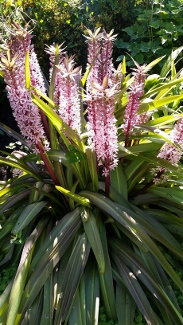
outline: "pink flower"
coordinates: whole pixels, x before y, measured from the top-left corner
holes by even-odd
[[[59,93],[58,104],[59,108],[58,113],[65,123],[69,125],[72,129],[76,131],[80,134],[81,130],[80,103],[80,97],[78,83],[81,79],[81,67],[75,68],[75,63],[72,57],[66,57],[61,65],[57,66],[58,70],[59,82]]]
[[[15,118],[22,134],[34,151],[37,151],[37,143],[42,142],[45,150],[48,150],[49,146],[43,127],[40,113],[36,105],[32,104],[31,94],[25,87],[25,55],[27,51],[29,51],[30,57],[30,66],[31,84],[44,93],[46,93],[42,75],[33,46],[30,41],[32,37],[29,32],[15,23],[14,29],[11,34],[11,39],[7,42],[8,52],[1,56],[1,68],[4,72],[4,79],[7,85],[6,89],[7,89],[9,101]]]
[[[103,175],[108,178],[110,170],[114,169],[118,163],[117,152],[118,154],[118,144],[116,122],[114,114],[115,101],[114,96],[119,86],[119,75],[114,69],[112,61],[113,42],[116,36],[111,34],[114,32],[112,30],[108,35],[105,30],[100,33],[100,28],[95,30],[93,34],[90,30],[87,31],[89,36],[86,36],[88,45],[88,66],[91,70],[87,79],[86,96],[86,100],[88,107],[88,129],[90,133],[89,142],[90,148],[96,152],[98,166],[102,166]],[[116,77],[118,82],[114,83]],[[108,196],[108,188],[106,192]]]
[[[88,48],[88,64],[86,68],[91,69],[87,80],[87,91],[89,92],[93,82],[98,83],[96,84],[102,85],[104,77],[107,76],[109,85],[111,84],[112,73],[114,69],[112,59],[113,43],[114,39],[115,41],[116,35],[112,35],[113,33],[113,29],[108,35],[104,29],[100,34],[100,28],[96,29],[93,34],[88,28],[87,32],[88,36],[85,36],[87,40]]]
[[[65,53],[64,50],[66,49],[60,47],[64,44],[62,43],[61,45],[57,46],[54,44],[46,49],[45,52],[49,54],[50,64],[50,83],[52,77],[53,67],[55,63],[56,52],[58,51],[58,57],[59,55],[58,62],[59,60],[58,65],[61,66],[63,62]],[[56,72],[54,86],[54,103],[57,105],[59,105],[60,87],[61,87],[60,82],[60,75],[59,70],[60,69],[56,68]]]
[[[96,154],[98,165],[103,167],[103,175],[106,177],[109,173],[109,171],[113,169],[117,166],[118,162],[117,154],[118,150],[118,140],[117,135],[116,120],[114,116],[114,108],[115,104],[114,99],[114,90],[112,91],[108,89],[103,86],[102,87],[98,85],[98,89],[94,88],[94,94],[86,96],[86,99],[88,107],[88,130],[90,131],[89,144]]]
[[[143,123],[145,118],[144,113],[141,117],[138,113],[138,109],[140,104],[140,98],[143,96],[144,92],[144,85],[145,79],[144,66],[140,67],[138,64],[137,69],[134,69],[134,80],[130,88],[129,98],[124,115],[124,126],[123,124],[124,133],[126,134],[126,138],[125,145],[128,146],[128,140],[130,132],[132,131],[135,126],[136,125],[140,123],[142,121]]]
[[[170,140],[177,145],[180,146],[179,149],[177,147],[170,145],[172,144],[166,143],[164,144],[159,153],[158,156],[159,157],[169,161],[174,165],[176,165],[179,161],[183,153],[183,118],[181,117],[175,125],[173,130],[170,135]]]

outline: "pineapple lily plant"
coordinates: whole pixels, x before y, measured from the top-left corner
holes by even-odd
[[[12,265],[17,265],[16,273],[0,296],[0,325],[34,325],[63,325],[98,325],[99,306],[103,305],[108,318],[117,321],[119,325],[132,325],[137,307],[148,324],[182,325],[183,321],[182,312],[172,287],[172,282],[183,293],[183,283],[176,271],[180,269],[183,258],[183,185],[181,156],[183,148],[182,92],[183,72],[176,70],[176,60],[182,48],[176,49],[166,61],[159,75],[149,74],[152,67],[164,58],[158,59],[147,65],[140,66],[134,61],[135,68],[130,75],[126,71],[125,58],[116,70],[112,60],[113,42],[117,36],[100,29],[86,31],[85,38],[88,45],[88,64],[84,74],[81,67],[76,67],[73,57],[69,57],[64,46],[54,45],[46,49],[50,59],[50,79],[48,84],[41,72],[32,42],[32,33],[26,28],[14,23],[8,31],[8,35],[1,48],[1,60],[0,69],[6,83],[6,88],[12,111],[20,129],[22,136],[16,133],[1,123],[0,127],[26,147],[26,151],[15,151],[0,158],[0,163],[10,166],[15,173],[14,177],[5,182],[1,182],[0,197],[0,268],[6,268]]]

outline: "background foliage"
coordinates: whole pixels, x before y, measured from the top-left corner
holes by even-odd
[[[76,62],[80,65],[84,66],[86,62],[86,46],[82,36],[86,27],[92,29],[95,27],[102,26],[108,31],[112,29],[118,34],[118,38],[115,44],[114,53],[114,60],[123,58],[124,54],[128,53],[140,64],[152,60],[165,54],[169,55],[172,49],[179,47],[183,42],[183,0],[173,0],[171,1],[163,0],[100,0],[96,1],[92,0],[88,1],[80,0],[59,0],[55,1],[51,0],[18,0],[16,1],[10,0],[0,2],[0,10],[2,16],[14,15],[17,7],[24,12],[24,18],[28,20],[28,15],[33,21],[34,31],[35,39],[34,37],[35,48],[37,53],[43,70],[45,74],[47,73],[48,57],[44,52],[45,44],[60,43],[65,42],[69,55],[75,54]],[[133,65],[132,60],[127,57],[127,66]]]
[[[33,20],[34,32],[34,41],[35,47],[40,63],[45,74],[47,74],[48,58],[44,52],[45,44],[50,45],[54,42],[60,44],[64,41],[67,46],[68,55],[75,55],[75,58],[78,64],[84,66],[86,62],[86,46],[82,35],[85,31],[86,27],[92,29],[95,27],[102,26],[109,32],[113,28],[120,38],[124,36],[123,28],[134,22],[134,8],[135,0],[101,0],[97,1],[93,0],[89,1],[79,0],[49,0],[18,0],[16,1],[2,1],[1,6],[2,15],[6,17],[9,15],[13,17],[16,12],[15,8],[18,8],[24,12],[24,19],[29,20],[28,16]],[[117,58],[121,52],[116,48],[114,54],[114,58]]]
[[[141,64],[150,60],[152,60],[163,55],[169,55],[172,49],[179,47],[183,42],[183,0],[174,0],[170,1],[164,0],[155,0],[147,1],[149,0],[140,2],[135,8],[135,14],[136,18],[131,25],[122,30],[129,36],[126,42],[123,38],[119,38],[116,42],[116,46],[123,51],[125,50]],[[133,65],[132,60],[128,59],[128,65]]]

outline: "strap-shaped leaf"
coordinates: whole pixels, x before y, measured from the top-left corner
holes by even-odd
[[[20,215],[15,225],[12,230],[12,233],[15,234],[19,232],[25,228],[39,213],[47,204],[49,202],[45,201],[41,201],[43,202],[34,203],[26,206],[25,208]]]
[[[164,64],[160,73],[161,78],[162,77],[166,77],[169,73],[171,70],[172,61],[176,61],[175,60],[180,53],[182,52],[183,48],[183,46],[182,46],[178,48],[173,51],[172,52]]]
[[[108,245],[105,226],[104,221],[99,213],[97,216],[97,224],[99,229],[99,233],[101,240],[103,248],[104,255],[105,261],[105,271],[103,274],[99,273],[100,284],[100,288],[102,297],[103,305],[108,319],[112,319],[115,320],[117,316],[116,314],[115,301],[115,297],[113,279],[112,272],[111,263],[108,250]]]
[[[146,295],[143,290],[134,274],[123,262],[115,253],[113,256],[115,263],[116,268],[115,273],[116,280],[119,284],[120,285],[122,281],[122,286],[123,288],[123,283],[130,293],[139,309],[145,318],[148,325],[159,325],[158,321],[155,315],[148,300]]]
[[[79,286],[76,293],[74,302],[71,313],[69,317],[69,325],[96,325],[98,324],[98,320],[100,300],[99,279],[97,267],[95,262],[91,256],[87,262],[86,268],[83,275]]]
[[[30,275],[29,281],[26,286],[21,300],[20,308],[21,320],[24,316],[43,286],[53,270],[60,260],[65,253],[74,237],[79,228],[81,224],[79,214],[79,209],[71,213],[67,214],[49,234],[45,239],[33,260],[29,269]]]
[[[80,149],[83,153],[83,145],[79,137],[75,131],[74,131],[65,123],[63,121],[52,109],[49,105],[48,105],[40,98],[34,94],[32,94],[32,98],[33,103],[39,107],[45,114],[54,126],[62,138],[66,146],[69,147],[70,145],[70,143],[65,135],[66,132],[69,139],[70,137],[75,144],[76,144],[78,149]]]
[[[57,224],[52,230],[46,238],[39,248],[39,249],[34,257],[32,262],[31,265],[31,272],[34,272],[35,268],[36,268],[40,265],[41,268],[46,262],[59,242],[60,241],[64,241],[64,237],[66,239],[67,234],[68,232],[72,232],[73,229],[78,229],[81,224],[80,217],[80,213],[79,208],[76,208],[75,210],[65,215]]]
[[[117,164],[119,165],[113,170],[110,173],[111,186],[123,197],[126,199],[127,199],[128,192],[127,189],[127,180],[125,175],[121,164]]]
[[[51,274],[46,281],[44,285],[44,290],[43,288],[44,294],[43,292],[44,297],[43,302],[42,315],[40,325],[51,325],[52,323],[53,314],[52,293],[52,289],[53,291],[52,284],[52,274]]]
[[[179,325],[181,318],[180,309],[177,302],[173,297],[171,288],[169,281],[164,277],[163,282],[160,277],[163,273],[157,274],[160,269],[154,262],[153,266],[153,259],[150,260],[153,271],[144,264],[144,260],[143,258],[144,254],[142,254],[142,260],[140,257],[140,251],[137,256],[137,254],[133,252],[130,248],[123,244],[119,241],[113,238],[109,241],[112,248],[112,252],[118,256],[132,271],[137,278],[148,288],[150,292],[153,292],[154,297],[158,300],[158,304],[162,305],[174,321],[175,319]],[[156,270],[154,273],[154,268]],[[145,262],[148,263],[148,260]]]
[[[132,234],[140,241],[144,243],[150,252],[152,253],[163,268],[169,275],[183,293],[183,284],[181,280],[177,274],[173,269],[159,249],[157,245],[153,241],[147,234],[143,227],[139,225],[139,224],[136,220],[137,215],[134,212],[115,203],[100,194],[87,191],[82,191],[80,194],[86,197],[96,206],[112,216],[113,218],[121,224]]]
[[[34,300],[32,304],[26,313],[27,315],[28,321],[29,319],[29,324],[34,325],[40,325],[41,318],[42,314],[43,300],[44,300],[43,291],[40,291],[40,292]]]
[[[13,284],[10,296],[9,302],[9,306],[6,325],[19,324],[20,315],[18,312],[19,307],[24,289],[24,288],[28,274],[29,268],[31,262],[32,256],[35,246],[36,239],[38,238],[42,230],[45,225],[45,222],[40,222],[26,241],[23,249],[21,259],[19,265]]]
[[[171,91],[169,90],[176,85],[180,84],[180,82],[181,84],[183,80],[183,76],[182,78],[176,78],[175,80],[171,81],[170,81],[166,83],[161,86],[156,87],[148,92],[147,92],[146,96],[150,97],[155,94],[158,93],[158,97],[155,98],[158,99],[159,95],[160,92],[163,91],[167,90]]]
[[[73,193],[70,191],[60,186],[55,186],[57,190],[61,192],[63,194],[67,196],[74,201],[75,201],[81,205],[90,207],[90,203],[89,200],[84,197],[81,196],[77,194]]]
[[[164,226],[156,220],[150,216],[144,211],[133,205],[131,205],[133,209],[134,212],[136,212],[137,216],[136,220],[141,224],[150,236],[160,242],[176,254],[181,258],[183,259],[183,250],[180,244],[179,243]]]
[[[105,270],[105,260],[103,248],[102,243],[100,237],[99,230],[97,225],[95,216],[94,215],[90,209],[85,208],[81,208],[81,216],[83,223],[84,229],[96,259],[98,264],[100,273],[103,274],[104,274]]]
[[[116,308],[118,319],[118,324],[121,325],[129,325],[133,324],[135,313],[136,305],[134,300],[126,288],[123,284],[119,285],[120,284],[116,283]]]
[[[85,295],[86,307],[85,312],[86,316],[86,325],[91,325],[89,324],[97,325],[98,323],[99,310],[100,302],[100,289],[99,280],[98,269],[97,269],[95,261],[93,260],[91,256],[90,255],[90,259],[87,264],[84,276],[85,282]]]
[[[161,108],[163,106],[178,100],[181,100],[183,97],[183,95],[182,94],[178,95],[169,96],[159,99],[152,100],[148,100],[148,102],[145,102],[145,101],[140,104],[138,112],[141,113],[151,110],[154,110],[156,108]]]
[[[79,288],[78,288],[75,295],[74,303],[72,307],[72,310],[70,314],[68,324],[71,325],[73,324],[78,325],[86,325],[86,321],[85,323],[83,323],[82,314],[82,310],[83,308],[85,312],[85,308],[82,307],[86,305],[81,306],[80,295],[80,293]]]
[[[67,317],[71,310],[70,309],[74,300],[74,296],[79,285],[88,257],[90,249],[90,246],[88,242],[85,234],[79,236],[73,248],[71,255],[67,264],[67,266],[63,275],[63,282],[61,287],[60,298],[57,308],[58,312],[55,320],[54,325],[58,325],[62,323]]]
[[[6,199],[6,200],[0,207],[0,213],[4,213],[3,212],[17,204],[20,205],[21,200],[23,200],[23,199],[28,197],[30,193],[30,189],[25,189],[27,190],[24,190],[17,194],[13,195]]]

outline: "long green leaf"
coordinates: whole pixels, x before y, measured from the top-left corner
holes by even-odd
[[[136,305],[134,300],[127,290],[123,284],[119,285],[120,284],[116,283],[116,307],[118,318],[118,324],[121,325],[129,325],[133,324],[135,313]]]
[[[170,90],[172,87],[178,85],[176,84],[181,84],[183,81],[183,77],[181,78],[176,79],[178,78],[175,79],[177,80],[170,81],[166,83],[161,86],[155,88],[146,93],[146,97],[148,94],[148,97],[152,96],[153,94],[158,93],[158,97],[159,95],[159,93],[164,90],[164,91],[166,90]]]
[[[59,186],[55,186],[55,188],[63,194],[67,196],[74,201],[75,201],[80,204],[84,206],[86,206],[90,207],[90,203],[89,200],[88,200],[85,198],[77,194],[73,193],[72,192],[68,190],[63,188],[64,187]]]
[[[162,283],[159,281],[157,279],[150,269],[148,270],[143,260],[140,260],[139,256],[124,244],[123,245],[118,241],[113,238],[110,240],[110,244],[113,248],[113,253],[118,255],[123,261],[133,272],[138,279],[145,285],[158,301],[158,303],[161,303],[166,310],[174,321],[179,325],[182,319],[180,312],[177,302],[174,306],[171,300],[172,299],[172,292],[170,291],[169,297],[166,292],[168,286],[170,286],[169,282],[165,284],[165,288],[162,287]]]
[[[45,262],[46,263],[53,250],[56,245],[56,241],[57,242],[62,239],[63,242],[64,240],[64,236],[66,237],[68,232],[72,232],[72,229],[78,228],[81,224],[80,217],[80,213],[79,208],[76,208],[75,210],[65,215],[57,224],[49,234],[39,248],[39,249],[34,257],[32,262],[31,265],[31,272],[33,272],[36,267],[41,263],[43,266]]]
[[[86,154],[88,166],[92,182],[93,190],[96,191],[98,190],[98,182],[97,167],[96,156],[95,151],[94,153],[91,149],[87,148],[86,150]]]
[[[43,301],[44,297],[43,295],[43,291],[40,291],[40,292],[34,300],[32,304],[28,310],[27,312],[28,316],[29,323],[27,324],[34,325],[40,325],[42,313],[43,305]]]
[[[85,291],[86,311],[85,309],[86,317],[86,325],[98,325],[99,308],[100,304],[100,289],[98,271],[95,263],[91,256],[88,258],[90,259],[87,263],[87,264],[84,276],[85,282]],[[81,308],[83,308],[82,305]]]
[[[159,127],[157,126],[167,125],[168,123],[172,123],[178,120],[183,114],[177,114],[175,115],[168,115],[151,120],[145,123],[145,125],[154,126]]]
[[[173,102],[179,100],[183,99],[183,95],[181,94],[179,95],[168,96],[157,100],[148,100],[148,102],[143,102],[140,104],[138,112],[141,113],[146,112],[150,110],[154,110],[156,108],[161,108],[163,106]]]
[[[20,215],[15,225],[12,230],[12,233],[15,234],[19,232],[25,228],[39,213],[43,208],[44,207],[46,206],[48,202],[46,201],[41,201],[43,202],[32,203],[34,204],[27,205]]]
[[[161,70],[160,75],[161,77],[165,77],[169,74],[171,67],[172,62],[176,59],[178,55],[182,52],[183,46],[182,46],[178,48],[173,51],[172,52],[166,61]]]
[[[52,325],[53,312],[52,303],[52,289],[53,291],[52,284],[52,275],[50,275],[47,279],[44,285],[44,298],[43,302],[42,315],[40,325]]]
[[[9,302],[9,306],[7,318],[7,325],[11,325],[13,324],[17,325],[20,324],[19,320],[20,316],[18,312],[19,307],[27,277],[32,257],[33,252],[35,247],[35,242],[39,235],[42,229],[42,224],[39,224],[36,230],[36,227],[25,243],[20,262],[13,284],[10,296]]]
[[[123,197],[126,199],[127,199],[128,192],[127,189],[127,180],[125,175],[121,164],[117,164],[119,165],[113,170],[110,173],[111,186]]]
[[[87,241],[85,234],[78,236],[78,239],[75,244],[71,255],[67,264],[67,266],[63,275],[63,281],[60,294],[60,299],[58,305],[58,312],[55,320],[54,325],[58,325],[62,323],[66,318],[70,312],[72,304],[74,301],[73,299],[80,282],[88,257],[90,249],[89,243]]]
[[[183,260],[183,250],[180,244],[179,243],[163,225],[153,218],[146,212],[133,205],[131,205],[133,209],[134,212],[136,212],[137,216],[136,220],[141,224],[150,236],[160,242]]]
[[[25,190],[8,198],[0,207],[0,213],[2,213],[8,209],[12,207],[16,204],[20,205],[21,200],[28,197],[30,193],[30,189],[26,189],[28,190]]]
[[[0,129],[2,130],[11,137],[21,142],[24,146],[29,148],[30,152],[32,150],[31,148],[22,136],[18,133],[6,125],[0,122]]]
[[[109,250],[106,232],[104,221],[99,213],[98,212],[97,218],[97,222],[99,230],[99,233],[101,240],[103,248],[105,261],[105,270],[104,274],[99,273],[100,284],[100,288],[102,296],[103,305],[108,319],[112,319],[114,320],[117,318],[115,304],[115,298],[114,285],[113,281],[111,263],[109,255]]]
[[[66,132],[69,139],[70,137],[77,146],[79,150],[80,149],[83,153],[83,145],[79,137],[76,132],[75,132],[65,123],[62,120],[44,101],[34,94],[32,94],[33,100],[32,98],[33,103],[39,107],[45,114],[54,126],[62,138],[66,146],[68,147],[70,146],[70,142],[69,141],[65,135]]]
[[[179,189],[172,187],[173,188],[156,187],[152,187],[147,191],[161,197],[169,200],[170,201],[178,203],[182,205],[183,203],[182,191],[178,188]]]
[[[22,170],[24,172],[25,172],[33,177],[38,180],[40,180],[40,178],[39,174],[37,174],[26,164],[22,164],[21,162],[17,162],[13,160],[9,160],[11,159],[1,157],[0,159],[0,163],[16,168]]]
[[[8,311],[9,304],[7,303],[9,302],[5,302],[1,308],[0,309],[0,324],[2,325],[6,325],[6,319]]]
[[[73,304],[71,312],[69,318],[69,325],[74,325],[72,324],[79,325],[83,325],[82,314],[82,308],[85,308],[85,304],[84,306],[81,306],[80,299],[80,295],[79,288],[78,288],[75,295],[74,304]],[[85,325],[87,323],[83,324]]]
[[[140,241],[144,242],[147,247],[166,271],[182,292],[183,292],[183,284],[179,277],[173,269],[160,251],[158,247],[147,234],[141,226],[137,223],[135,219],[138,216],[128,209],[121,206],[111,201],[107,198],[98,193],[94,193],[87,191],[82,191],[80,194],[86,197],[96,206],[112,216],[114,219],[124,226]]]
[[[105,260],[103,248],[100,237],[99,232],[97,225],[96,219],[94,215],[90,209],[85,208],[81,208],[81,217],[82,219],[85,232],[94,254],[98,264],[100,273],[103,274],[104,274],[105,270]]]
[[[3,292],[0,297],[0,316],[2,312],[3,311],[1,311],[4,304],[7,302],[8,305],[8,298],[10,294],[12,288],[13,282],[14,279],[11,279],[10,281]]]
[[[39,249],[34,258],[29,269],[30,277],[28,283],[27,283],[22,297],[20,306],[19,310],[20,310],[21,319],[23,318],[26,312],[29,308],[40,291],[43,287],[47,279],[50,275],[53,270],[60,260],[65,253],[74,237],[80,226],[81,222],[79,216],[79,209],[71,213],[67,214],[49,234]]]
[[[121,281],[119,279],[121,278],[124,284],[128,290],[135,301],[136,304],[143,315],[148,325],[159,325],[158,321],[146,296],[136,277],[132,271],[123,263],[122,259],[118,257],[116,253],[114,254],[113,255],[114,261],[117,269],[116,274],[117,272],[117,282],[120,284]]]

